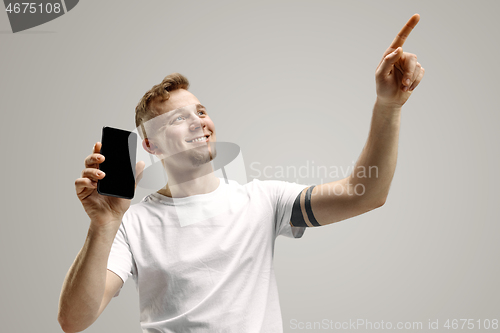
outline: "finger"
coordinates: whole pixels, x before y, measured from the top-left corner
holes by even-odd
[[[136,188],[138,183],[139,183],[143,176],[143,172],[145,167],[145,162],[143,161],[138,161],[136,165],[136,175],[135,188]]]
[[[92,154],[88,156],[87,157],[85,160],[85,168],[92,167],[98,168],[98,165],[94,165],[95,163],[96,162],[91,163],[91,156],[96,153],[100,153],[101,145],[101,143],[100,142],[96,142],[93,147],[92,150]]]
[[[381,75],[384,77],[389,75],[393,69],[394,65],[401,57],[403,53],[401,48],[397,48],[394,52],[390,53],[383,58],[378,68],[377,69],[376,75]]]
[[[411,84],[413,84],[413,83],[418,77],[420,73],[421,69],[421,64],[417,62],[417,64],[413,73],[412,79],[411,80]]]
[[[408,86],[403,85],[402,88],[403,91],[409,91],[414,82],[418,77],[419,73],[420,75],[421,67],[418,65],[417,65],[413,73],[412,79],[411,80],[411,84]]]
[[[420,71],[419,75],[412,85],[409,90],[412,91],[416,88],[421,81],[424,75],[425,71],[426,70],[422,67]]]
[[[77,194],[79,194],[83,191],[88,188],[95,189],[97,186],[97,182],[95,182],[88,178],[79,178],[75,180],[75,187]]]
[[[85,159],[85,168],[97,168],[100,163],[104,162],[105,158],[103,155],[96,153],[94,153],[90,155]]]
[[[81,176],[83,178],[88,178],[94,181],[97,181],[105,177],[105,173],[98,169],[92,168],[87,168],[83,170]]]
[[[402,84],[408,87],[409,88],[410,87],[413,80],[414,71],[417,66],[417,56],[414,54],[408,53],[404,53],[401,58],[403,63],[403,65],[402,69],[403,73]]]
[[[102,147],[102,143],[100,142],[96,142],[96,143],[93,147],[93,153],[100,153],[100,151]]]
[[[416,26],[420,19],[420,15],[418,14],[414,14],[408,21],[398,34],[394,39],[389,48],[389,49],[393,49],[390,52],[395,49],[399,47],[402,47],[407,38],[415,26]]]

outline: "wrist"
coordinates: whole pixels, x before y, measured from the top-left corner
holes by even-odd
[[[112,233],[116,234],[121,224],[121,219],[117,219],[113,218],[114,219],[108,219],[104,220],[100,219],[99,220],[93,219],[91,219],[89,228],[89,232],[93,233],[94,234],[107,234]]]
[[[401,113],[402,109],[402,106],[389,103],[382,101],[378,98],[376,99],[373,111],[374,114],[378,114],[389,120],[390,119],[400,118]]]
[[[402,107],[402,105],[397,104],[393,102],[385,101],[377,97],[375,103],[375,107],[388,111],[396,112],[401,111]]]

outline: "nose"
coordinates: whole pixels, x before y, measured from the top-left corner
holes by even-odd
[[[197,116],[195,117],[191,117],[191,121],[189,127],[190,131],[196,131],[205,127],[205,123],[203,119]]]

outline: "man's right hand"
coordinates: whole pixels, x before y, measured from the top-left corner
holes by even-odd
[[[93,153],[88,156],[85,160],[85,169],[82,171],[81,178],[76,179],[75,186],[77,195],[90,219],[92,224],[96,227],[107,226],[112,226],[109,224],[117,224],[113,227],[119,227],[123,216],[130,206],[130,200],[126,199],[102,195],[97,192],[97,181],[104,178],[105,174],[99,170],[99,166],[105,159],[100,152],[102,144],[98,141],[93,148]],[[136,163],[136,186],[142,176],[145,164],[142,160]]]

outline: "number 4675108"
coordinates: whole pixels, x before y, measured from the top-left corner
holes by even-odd
[[[26,13],[26,14],[30,13],[34,14],[35,13],[61,13],[61,3],[53,3],[48,2],[44,4],[40,3],[41,4],[32,3],[9,3],[6,9],[7,13]]]

